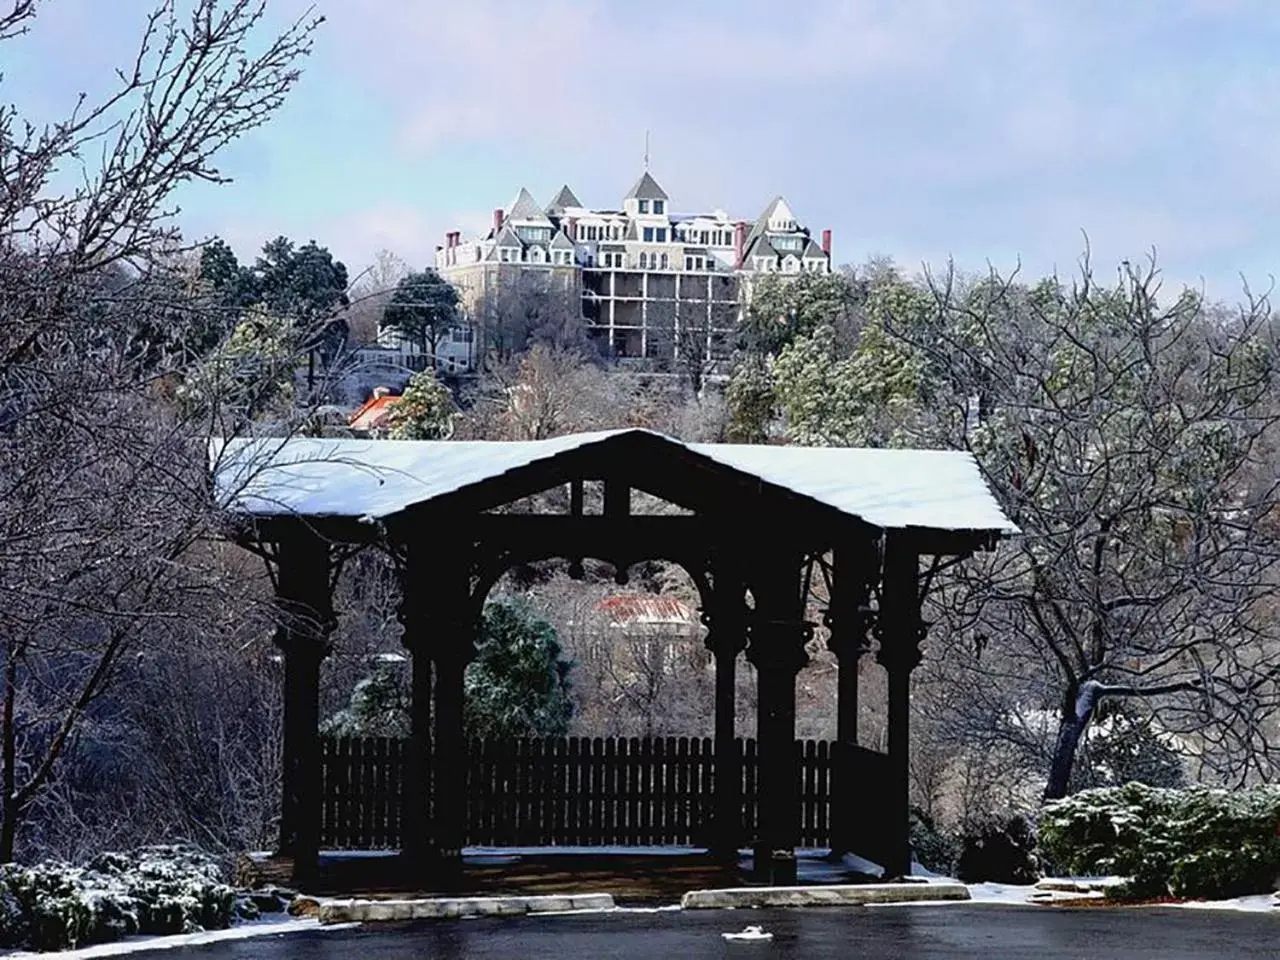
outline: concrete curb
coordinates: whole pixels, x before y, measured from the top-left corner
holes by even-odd
[[[608,894],[577,894],[573,895],[440,898],[405,900],[342,899],[325,900],[319,904],[318,917],[321,924],[353,922],[397,922],[428,919],[446,919],[605,910],[614,909],[613,897]]]
[[[970,899],[968,887],[958,883],[915,884],[904,883],[787,887],[756,887],[693,891],[684,894],[680,905],[685,909],[711,909],[767,907],[878,904],[912,902],[951,901],[966,901]]]

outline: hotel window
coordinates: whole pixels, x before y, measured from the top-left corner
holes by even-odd
[[[685,256],[685,270],[690,272],[693,268],[693,258],[690,256]]]
[[[653,214],[663,214],[665,211],[665,201],[656,198],[653,202]]]
[[[649,210],[649,201],[641,198],[638,202],[638,211],[642,214],[647,214]]]
[[[708,243],[708,231],[700,231],[700,243],[704,245]]]
[[[644,242],[654,242],[654,228],[650,227],[644,227],[642,231],[642,238]]]
[[[657,228],[655,231],[655,238],[658,243],[665,243],[667,240],[667,228]]]
[[[660,263],[661,269],[665,270],[669,268],[669,261],[668,256],[665,252],[660,255]]]
[[[648,255],[644,252],[639,253],[639,266],[642,270],[648,268]]]

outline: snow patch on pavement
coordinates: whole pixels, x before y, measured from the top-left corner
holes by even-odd
[[[246,939],[271,935],[280,935],[313,930],[334,931],[359,926],[353,923],[328,925],[322,928],[317,919],[282,916],[241,923],[227,929],[166,936],[141,936],[59,952],[20,952],[5,955],[5,960],[32,960],[55,957],[59,960],[89,960],[99,958],[123,956],[152,951]]]
[[[1218,901],[1189,901],[1169,905],[1190,909],[1231,910],[1246,912],[1271,912],[1276,910],[1277,906],[1275,895],[1271,894],[1260,894],[1240,897]]]

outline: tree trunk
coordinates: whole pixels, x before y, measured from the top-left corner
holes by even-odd
[[[1078,688],[1069,689],[1064,701],[1057,740],[1044,796],[1045,801],[1060,799],[1067,795],[1070,778],[1079,744],[1094,711],[1102,686],[1097,681],[1088,681]]]

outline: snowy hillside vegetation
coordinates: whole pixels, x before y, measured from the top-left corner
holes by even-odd
[[[223,881],[218,863],[191,847],[156,846],[125,853],[104,853],[82,867],[51,863],[28,866],[9,864],[0,867],[0,945],[53,950],[110,941],[134,934],[167,934],[226,928],[238,910],[235,891]]]
[[[1117,896],[1141,898],[1171,895],[1182,898],[1224,898],[1271,891],[1280,872],[1280,788],[1262,787],[1237,791],[1204,788],[1164,789],[1133,783],[1121,787],[1087,790],[1046,806],[1039,823],[1039,851],[1061,871],[1078,875],[1117,875],[1130,880],[1114,891]]]

